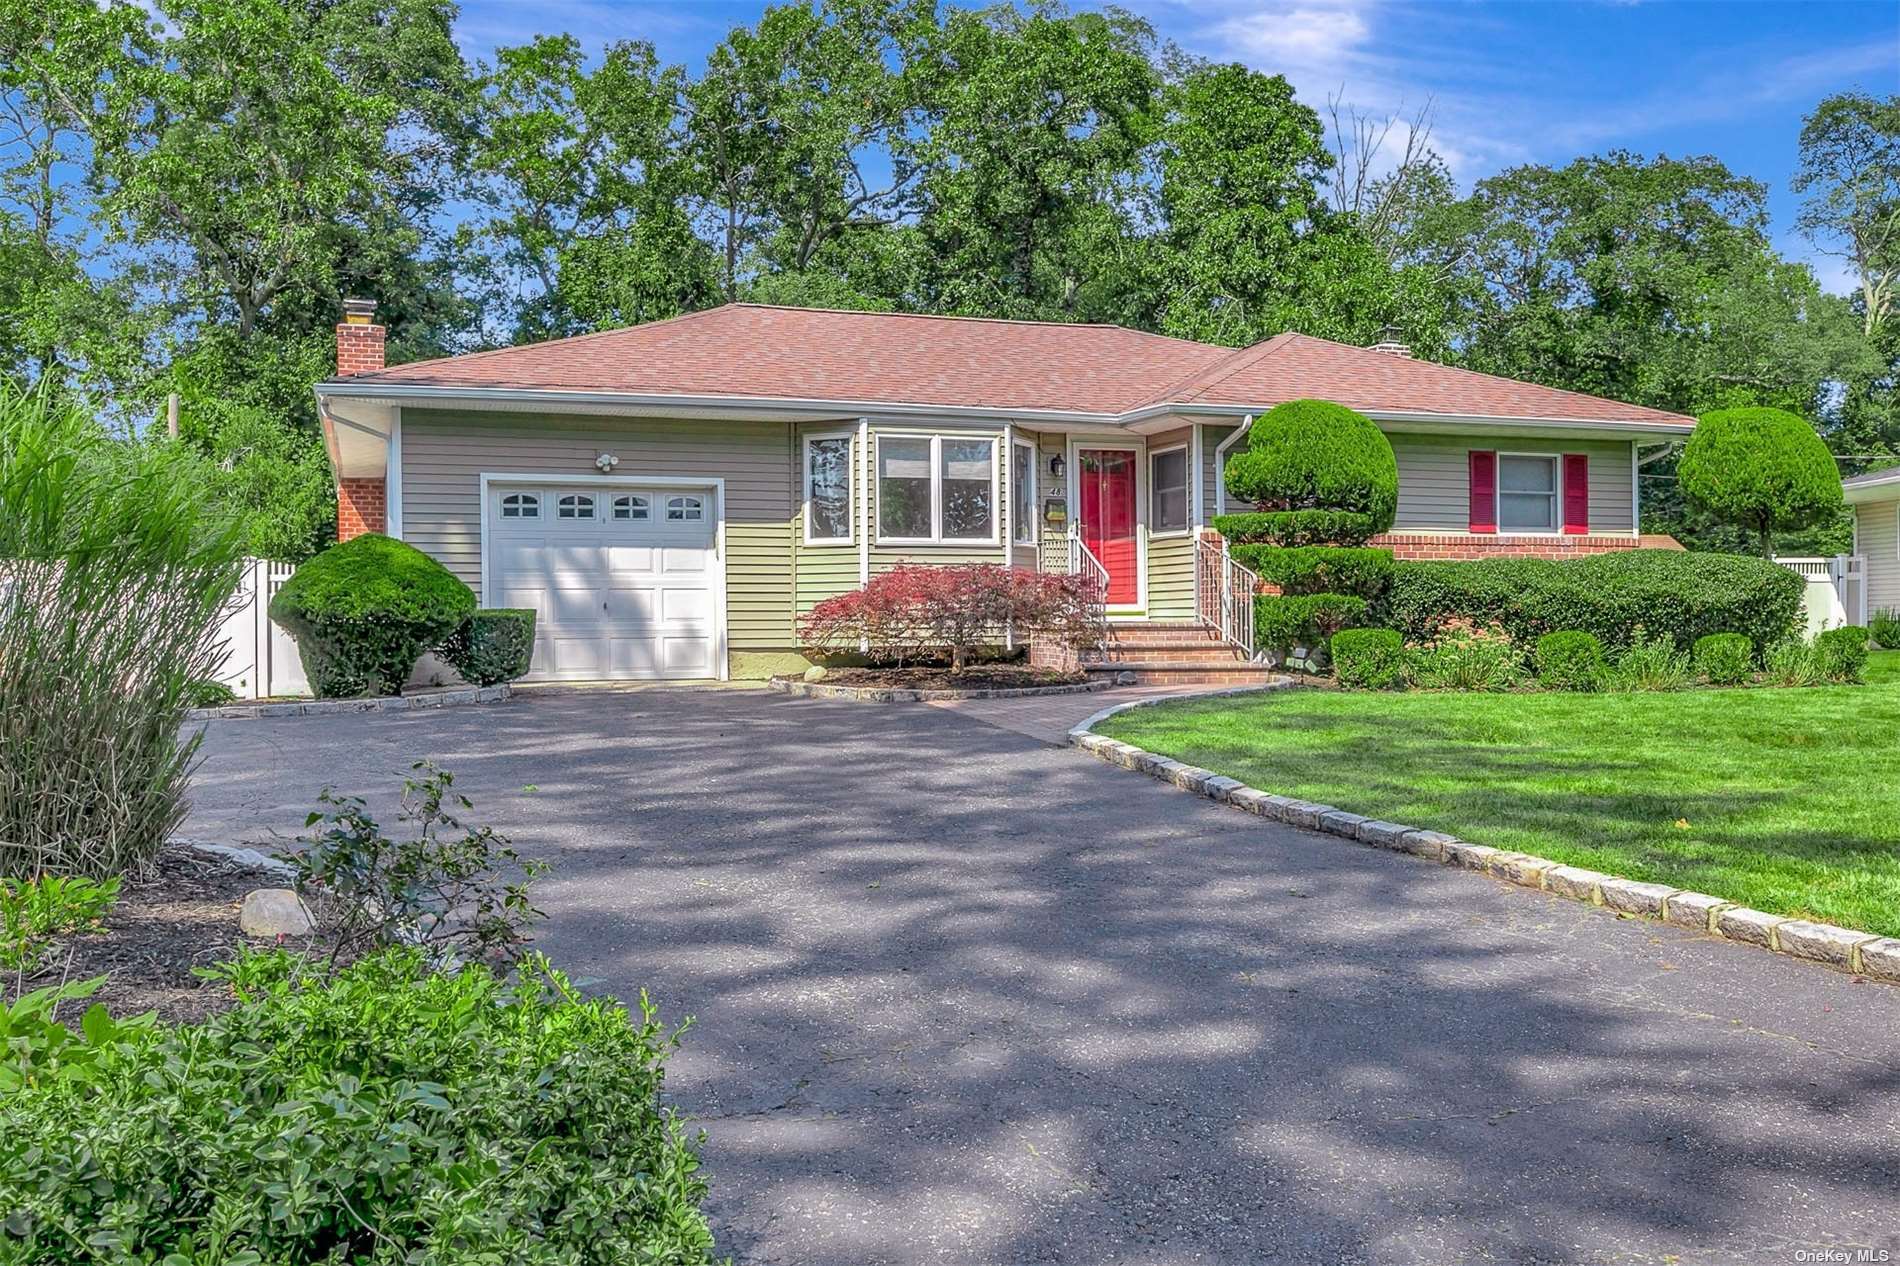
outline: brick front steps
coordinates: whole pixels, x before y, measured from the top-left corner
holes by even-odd
[[[1134,684],[1171,686],[1264,684],[1275,676],[1275,671],[1266,665],[1251,663],[1209,629],[1194,621],[1160,621],[1135,624],[1110,624],[1107,643],[1099,650],[1085,653],[1080,666],[1093,677],[1117,681],[1125,674],[1132,675]]]

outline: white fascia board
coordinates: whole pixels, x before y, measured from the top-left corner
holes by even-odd
[[[1862,503],[1887,500],[1900,494],[1900,468],[1890,471],[1879,472],[1872,476],[1863,476],[1854,481],[1843,481],[1843,491],[1848,503]]]

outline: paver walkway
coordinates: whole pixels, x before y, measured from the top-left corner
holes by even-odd
[[[296,829],[322,781],[368,796],[379,813],[412,760],[430,756],[455,771],[476,812],[557,867],[538,893],[551,918],[540,944],[573,974],[626,996],[645,985],[668,1018],[696,1017],[672,1066],[668,1094],[707,1130],[708,1215],[738,1262],[795,1265],[1058,1262],[1086,1266],[1285,1263],[1786,1262],[1819,1247],[1900,1249],[1900,990],[1502,884],[1484,877],[1271,824],[945,708],[794,700],[758,691],[528,694],[502,705],[424,713],[213,722],[185,833],[230,839]]]

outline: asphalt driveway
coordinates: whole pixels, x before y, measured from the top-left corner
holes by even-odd
[[[750,691],[658,691],[527,695],[503,705],[435,712],[212,723],[187,834],[233,840],[294,831],[326,782],[384,805],[412,759],[429,756],[453,770],[483,819],[557,866],[540,891],[551,918],[540,942],[570,973],[626,996],[645,986],[668,1019],[696,1018],[671,1071],[670,1094],[704,1126],[714,1231],[741,1263],[854,1263],[1782,1262],[1824,1245],[1900,1249],[1900,990],[1392,854],[1284,828],[943,709],[791,700]]]

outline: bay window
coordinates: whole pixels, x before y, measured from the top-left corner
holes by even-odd
[[[848,434],[808,436],[805,441],[805,496],[804,539],[806,544],[849,544],[852,540],[852,437]]]
[[[1012,443],[1010,480],[1012,538],[1016,544],[1034,544],[1036,537],[1035,511],[1036,503],[1035,474],[1035,445],[1018,440]]]
[[[997,540],[996,439],[987,437],[880,435],[876,439],[877,522],[880,541],[927,544],[960,543],[996,544]]]

